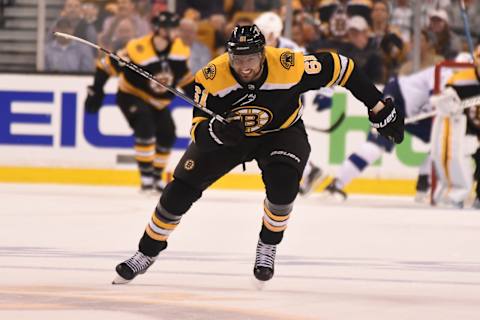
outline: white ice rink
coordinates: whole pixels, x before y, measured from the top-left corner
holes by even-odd
[[[283,241],[279,247],[274,278],[261,290],[256,287],[252,273],[255,249],[261,222],[263,193],[209,191],[196,203],[170,238],[169,247],[146,274],[123,286],[111,286],[115,265],[133,254],[140,237],[157,201],[156,197],[139,194],[135,188],[2,184],[0,191],[0,320],[7,320],[136,320],[159,319],[177,320],[256,319],[381,320],[414,319],[457,320],[480,319],[480,210],[439,210],[413,204],[410,198],[357,197],[343,204],[323,201],[316,195],[306,199],[298,199]]]

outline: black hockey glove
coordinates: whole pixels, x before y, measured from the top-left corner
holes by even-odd
[[[372,127],[376,128],[379,134],[387,138],[397,144],[401,143],[404,138],[404,119],[403,115],[397,112],[393,103],[392,99],[388,98],[384,101],[385,105],[379,112],[375,114],[371,111],[369,113],[369,119],[372,125]]]
[[[230,113],[225,117],[228,123],[223,123],[213,118],[212,119],[209,124],[209,131],[210,135],[214,141],[218,144],[228,146],[233,146],[239,144],[245,137],[245,127],[240,117],[234,113]]]
[[[87,91],[87,97],[85,101],[85,111],[89,113],[97,113],[101,107],[103,103],[104,96],[104,92],[103,89],[97,89],[96,90],[94,86],[88,86]]]

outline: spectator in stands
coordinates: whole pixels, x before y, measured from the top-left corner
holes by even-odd
[[[223,0],[176,0],[176,12],[180,17],[184,16],[186,12],[190,11],[195,11],[199,14],[201,19],[206,19],[215,14],[223,14],[224,3]]]
[[[149,21],[151,18],[152,14],[152,2],[149,0],[135,0],[135,7],[138,14],[139,14],[141,18],[147,21]]]
[[[190,47],[190,55],[188,63],[191,72],[194,74],[208,63],[211,59],[211,54],[209,49],[204,44],[200,43],[197,39],[198,24],[194,20],[183,18],[180,22],[179,29],[179,33],[180,37],[185,44]]]
[[[339,10],[346,13],[349,17],[356,16],[362,16],[366,21],[370,23],[371,15],[371,9],[372,5],[371,0],[320,0],[319,3],[320,20],[323,22],[328,22],[336,11]]]
[[[314,49],[316,51],[333,51],[346,56],[350,56],[350,53],[353,48],[353,45],[347,41],[347,22],[349,18],[346,13],[342,10],[338,10],[333,13],[330,19],[329,23],[327,25],[329,29],[324,33],[325,38],[318,42],[315,48],[310,45],[310,50]]]
[[[131,19],[134,25],[135,35],[133,38],[141,37],[147,34],[151,31],[149,21],[144,19],[140,16],[136,10],[134,5],[133,0],[117,0],[116,3],[117,7],[115,15],[107,18],[104,22],[101,34],[99,36],[99,44],[105,48],[111,50],[113,49],[112,44],[113,46],[114,35],[119,24],[123,19],[127,18]]]
[[[214,32],[214,54],[217,55],[224,53],[225,44],[227,41],[227,35],[225,34],[225,30],[227,23],[226,18],[224,14],[214,14],[209,17],[208,22],[213,28]]]
[[[462,42],[459,36],[450,30],[448,14],[445,10],[440,9],[431,11],[429,15],[430,22],[428,28],[435,36],[435,48],[437,53],[441,55],[446,59],[454,59],[458,53],[462,51]]]
[[[168,11],[168,0],[150,0],[152,7],[152,13],[151,11],[152,16],[158,15],[159,12]]]
[[[362,16],[353,16],[347,20],[347,34],[348,40],[354,47],[350,53],[350,57],[354,60],[355,64],[360,67],[373,82],[380,83],[384,78],[384,62],[380,53],[379,54],[374,42],[369,36],[369,27],[367,22]]]
[[[428,31],[426,28],[421,31],[420,46],[420,70],[437,64],[444,60],[444,58],[436,53],[435,48],[435,37],[433,33]],[[400,67],[399,74],[402,75],[408,75],[414,72],[413,61],[409,60]]]
[[[420,15],[422,28],[428,26],[430,22],[429,15],[432,11],[437,10],[445,10],[451,6],[452,6],[452,1],[450,0],[430,0],[426,1],[421,1],[421,13]],[[453,0],[455,1],[455,5],[458,5],[458,0]]]
[[[92,50],[87,46],[76,41],[69,40],[62,37],[55,37],[47,43],[45,49],[45,71],[62,72],[92,72],[94,69],[94,56]],[[74,26],[69,18],[63,17],[58,20],[54,28],[55,31],[71,34],[74,32]]]
[[[397,73],[400,66],[404,61],[406,56],[407,48],[402,39],[400,31],[389,25],[389,20],[390,16],[389,11],[389,3],[385,0],[375,0],[373,4],[371,14],[373,38],[375,45],[380,51],[383,56],[384,64],[385,62],[384,79],[380,83],[385,83],[392,76]]]
[[[256,12],[271,11],[276,11],[280,9],[282,0],[232,0],[234,1],[232,11]]]
[[[314,17],[308,13],[304,13],[302,17],[302,28],[305,45],[306,52],[314,52],[320,47],[322,42],[320,28],[320,22],[314,19]]]
[[[391,15],[391,25],[399,29],[404,43],[409,43],[411,39],[411,33],[413,29],[413,11],[409,0],[396,0],[394,8]]]
[[[61,10],[60,18],[55,21],[49,31],[47,37],[47,41],[53,40],[53,32],[59,20],[63,18],[69,20],[70,24],[73,28],[73,35],[89,41],[95,43],[97,40],[97,33],[94,27],[86,22],[83,16],[82,4],[80,0],[65,0],[64,6],[62,12]]]
[[[123,18],[118,24],[112,37],[112,41],[111,45],[114,52],[125,47],[128,41],[136,37],[135,25],[132,18]]]
[[[296,43],[301,47],[305,46],[304,45],[304,41],[302,24],[297,22],[294,22],[292,25],[292,41],[294,41]]]
[[[97,3],[93,2],[85,2],[82,4],[83,16],[83,17],[87,24],[93,26],[95,29],[96,33],[100,32],[101,30],[102,25],[102,21],[99,17],[99,8]]]

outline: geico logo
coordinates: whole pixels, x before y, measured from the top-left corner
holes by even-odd
[[[48,146],[53,147],[67,148],[76,147],[80,145],[98,148],[130,148],[134,145],[131,130],[123,119],[120,109],[115,105],[115,94],[106,94],[103,105],[99,113],[95,114],[83,113],[83,107],[84,95],[79,92],[43,91],[0,91],[0,145]],[[178,137],[174,149],[185,149],[190,140],[187,134],[183,137]],[[172,111],[177,108],[191,108],[179,99],[173,101],[170,107]],[[182,122],[190,122],[191,111],[185,110],[183,114]],[[115,117],[119,121],[111,122],[112,112],[119,112]]]

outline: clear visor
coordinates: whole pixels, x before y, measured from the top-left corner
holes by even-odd
[[[251,54],[243,55],[239,55],[229,54],[229,58],[230,64],[234,69],[257,69],[260,65],[262,62],[263,56],[261,52]]]

